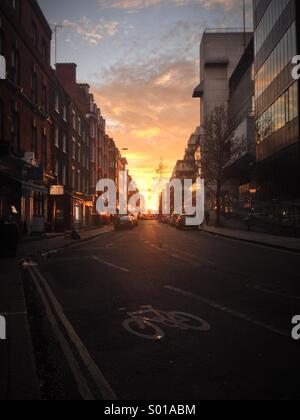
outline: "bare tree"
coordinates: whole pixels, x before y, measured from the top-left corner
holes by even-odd
[[[202,168],[205,180],[208,183],[216,184],[216,205],[217,209],[216,218],[216,226],[221,226],[221,206],[222,190],[225,180],[224,172],[225,166],[230,160],[232,156],[236,154],[241,146],[242,142],[236,138],[235,134],[239,124],[239,122],[230,118],[228,111],[226,106],[222,105],[214,108],[214,109],[206,119],[203,126],[204,132],[201,143],[202,153]]]

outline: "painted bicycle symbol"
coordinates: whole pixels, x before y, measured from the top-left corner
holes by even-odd
[[[130,317],[123,322],[124,328],[129,332],[141,338],[156,341],[162,340],[165,336],[165,334],[158,324],[171,328],[174,328],[182,330],[191,330],[205,332],[210,331],[210,325],[202,319],[196,316],[187,313],[174,311],[168,312],[157,310],[150,306],[143,306],[140,311],[126,313]]]

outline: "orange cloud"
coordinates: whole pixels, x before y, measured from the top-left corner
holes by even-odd
[[[169,176],[177,160],[182,158],[188,138],[199,122],[199,105],[192,97],[192,91],[198,80],[198,64],[194,61],[183,60],[168,64],[162,61],[154,66],[154,70],[150,72],[142,66],[133,68],[129,66],[117,67],[109,69],[109,79],[105,84],[93,86],[97,101],[101,106],[102,111],[107,120],[108,130],[115,139],[120,148],[129,148],[128,152],[123,153],[128,157],[130,170],[140,187],[144,186],[149,187],[155,176],[155,169],[163,157]]]

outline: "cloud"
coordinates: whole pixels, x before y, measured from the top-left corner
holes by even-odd
[[[116,21],[108,21],[101,19],[95,23],[84,15],[81,19],[75,22],[68,20],[67,19],[63,21],[63,27],[72,31],[78,36],[85,41],[91,46],[97,46],[101,42],[104,37],[109,37],[114,36],[117,31],[119,23]],[[71,35],[70,33],[68,37],[69,42],[72,42]]]
[[[167,6],[173,5],[177,7],[188,6],[201,6],[210,9],[219,6],[223,7],[226,9],[230,9],[237,6],[238,0],[98,0],[98,4],[103,7],[108,7],[117,9],[132,10],[138,10],[151,7],[160,5]]]
[[[99,80],[105,79],[105,83],[96,83],[93,88],[97,102],[101,105],[102,112],[107,118],[108,130],[115,139],[120,148],[126,147],[130,150],[124,155],[128,157],[130,170],[140,185],[149,185],[155,175],[155,169],[162,157],[170,175],[176,161],[182,157],[189,137],[199,123],[199,103],[192,99],[192,92],[198,80],[198,73],[196,64],[194,60],[178,60],[170,63],[165,57],[161,58],[147,64],[131,66],[123,66],[119,63],[107,71],[109,79],[99,74]],[[144,80],[144,73],[147,73],[147,81]]]

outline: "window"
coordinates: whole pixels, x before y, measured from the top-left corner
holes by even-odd
[[[81,190],[81,172],[79,169],[77,173],[78,175],[78,182],[77,184],[78,192],[82,191]]]
[[[297,55],[296,40],[296,27],[294,22],[277,45],[271,54],[265,62],[257,73],[255,83],[256,95],[257,99],[271,84],[290,62],[293,56]]]
[[[261,143],[266,139],[292,121],[299,115],[298,104],[298,85],[296,81],[288,90],[269,107],[257,120],[258,131],[257,136],[257,143]]]
[[[32,43],[33,47],[35,47],[36,48],[38,44],[38,33],[37,26],[33,21],[32,26]]]
[[[298,109],[298,84],[296,83],[294,83],[289,90],[289,121],[293,121],[299,114]]]
[[[82,118],[78,117],[78,132],[80,136],[82,132],[82,124],[81,119]]]
[[[59,163],[57,158],[55,161],[55,175],[58,179],[59,175]]]
[[[46,42],[43,38],[42,43],[42,57],[45,62],[48,63],[48,47]]]
[[[36,71],[32,71],[31,78],[31,93],[30,97],[31,101],[33,104],[37,104],[37,76],[35,72]]]
[[[66,166],[67,165],[63,164],[62,169],[62,185],[65,186],[66,184]]]
[[[94,121],[91,121],[90,128],[90,136],[93,138],[95,138],[95,131],[96,133],[95,125]]]
[[[75,191],[76,187],[76,175],[75,168],[76,167],[72,166],[72,187]]]
[[[81,144],[78,144],[78,161],[80,164],[81,160]]]
[[[289,2],[289,0],[273,0],[269,2],[269,5],[264,14],[256,30],[255,35],[255,55],[263,45],[271,31]]]
[[[75,138],[72,138],[72,155],[73,159],[76,159],[76,142]]]
[[[41,109],[44,114],[47,114],[48,107],[47,100],[47,88],[44,82],[42,86],[41,103]]]
[[[41,160],[43,168],[46,169],[47,165],[47,138],[45,134],[44,135],[44,130],[42,130],[41,143],[41,147],[42,153]]]
[[[92,144],[91,149],[91,162],[95,162],[96,158],[96,153],[95,146],[96,145]]]
[[[76,116],[75,111],[72,111],[72,126],[75,131],[76,129]]]
[[[12,120],[11,131],[12,143],[11,141],[12,146],[12,150],[15,154],[16,153],[19,151],[19,146],[20,146],[19,142],[20,130],[20,120],[19,113],[14,110],[12,112]]]
[[[35,159],[39,158],[38,157],[37,137],[37,130],[35,126],[34,127],[34,122],[32,122],[31,137],[31,151],[34,152],[35,155]]]
[[[64,132],[62,139],[62,149],[64,153],[67,153],[67,137],[65,133]]]
[[[54,143],[57,148],[59,148],[59,130],[58,126],[55,126],[55,136]]]
[[[16,48],[12,50],[11,63],[11,80],[17,85],[21,84],[20,83],[20,71],[19,64],[20,66],[19,59],[19,53]]]
[[[19,17],[20,15],[20,0],[11,0],[11,4],[13,8]]]
[[[56,91],[55,96],[55,110],[58,114],[59,112],[59,95]]]
[[[94,188],[96,186],[95,173],[93,170],[91,173],[91,187]]]
[[[67,107],[65,103],[64,102],[63,109],[63,118],[66,123],[67,121]]]

